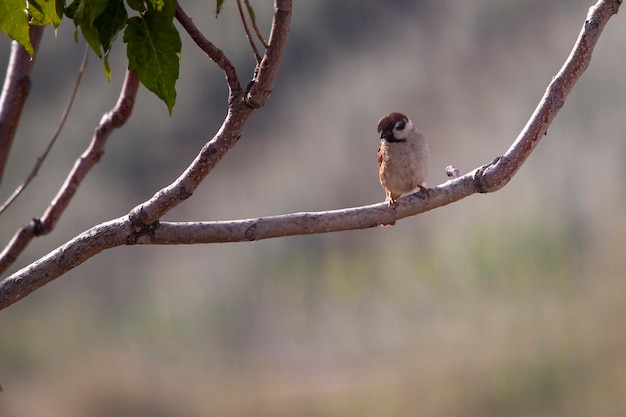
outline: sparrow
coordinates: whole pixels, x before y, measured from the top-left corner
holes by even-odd
[[[377,130],[381,139],[378,154],[379,178],[386,193],[386,200],[391,208],[395,206],[399,197],[411,194],[418,190],[428,194],[428,190],[425,186],[430,164],[430,153],[428,144],[423,134],[419,132],[409,118],[402,113],[394,112],[386,115],[379,120]]]

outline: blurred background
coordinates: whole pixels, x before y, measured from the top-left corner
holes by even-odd
[[[124,247],[106,251],[0,313],[0,415],[5,416],[473,416],[624,415],[626,411],[626,119],[624,10],[607,24],[589,67],[531,158],[505,188],[493,194],[477,195],[386,228],[247,243],[159,247]],[[447,180],[443,168],[452,163],[464,173],[501,155],[514,140],[571,50],[592,0],[341,1],[294,1],[291,36],[274,92],[267,105],[253,116],[239,142],[191,198],[167,215],[167,220],[221,220],[356,206],[382,201],[385,196],[376,176],[377,120],[385,113],[398,110],[409,115],[430,140],[432,157],[431,187]],[[171,118],[164,104],[142,88],[131,120],[110,137],[104,157],[82,186],[52,235],[35,239],[10,272],[21,268],[91,226],[122,215],[176,178],[220,125],[225,115],[226,89],[223,74],[181,33],[183,48],[177,103]],[[126,49],[119,38],[111,55],[112,81],[107,83],[100,61],[93,55],[67,126],[36,181],[0,220],[0,236],[4,246],[19,226],[42,214],[80,153],[84,150],[101,115],[114,105],[124,74]],[[53,132],[68,97],[84,51],[84,41],[73,43],[74,26],[66,19],[56,33],[47,28],[37,57],[33,86],[0,193],[3,201],[24,178]],[[214,18],[215,1],[182,1],[196,23],[235,63],[244,86],[252,76],[254,60],[243,34],[234,1],[226,1],[220,18]],[[267,34],[273,5],[269,0],[252,2],[261,26]],[[0,36],[0,69],[4,74],[11,42]]]

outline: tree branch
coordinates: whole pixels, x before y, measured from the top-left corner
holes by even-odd
[[[263,37],[256,23],[256,18],[254,17],[253,10],[249,3],[249,0],[245,0],[245,3],[249,13],[252,23],[252,25],[257,37],[265,49],[269,46]]]
[[[34,61],[24,49],[17,41],[13,41],[12,44],[10,58],[0,100],[0,183],[1,185],[3,175],[17,129],[21,118],[21,114],[30,92],[31,84],[30,75],[34,66]],[[29,29],[31,43],[35,52],[35,57],[39,47],[44,27],[42,26],[31,26]]]
[[[505,155],[488,164],[434,188],[427,197],[418,193],[399,200],[395,209],[383,203],[360,207],[315,213],[298,213],[254,219],[218,222],[180,223],[150,223],[149,227],[138,227],[131,214],[91,228],[52,252],[0,282],[0,309],[4,309],[49,282],[60,276],[103,250],[122,245],[145,244],[186,244],[249,241],[292,235],[302,235],[368,228],[420,213],[449,204],[476,193],[493,192],[503,187],[518,170],[532,151],[561,107],[574,84],[589,64],[592,50],[609,18],[618,11],[621,0],[600,0],[590,11],[574,49],[561,70],[554,78],[528,123]],[[223,127],[214,140],[223,135]],[[153,205],[160,200],[155,195]],[[270,39],[270,48],[275,45]]]
[[[114,129],[122,126],[130,116],[134,103],[139,84],[139,80],[136,71],[128,70],[119,98],[114,108],[103,116],[99,124],[96,128],[90,145],[78,159],[59,191],[40,219],[34,219],[27,225],[21,227],[16,233],[0,255],[0,272],[4,271],[13,263],[34,237],[47,234],[52,230],[67,207],[78,188],[88,173],[99,161],[104,152],[106,141]]]
[[[257,64],[261,63],[261,57],[259,53],[247,23],[241,2],[241,0],[237,0],[237,5],[240,16],[244,29],[247,38],[255,57]]]
[[[223,157],[236,144],[247,121],[255,109],[259,108],[264,104],[272,90],[285,48],[289,31],[292,0],[276,0],[274,18],[272,24],[270,42],[260,66],[251,85],[254,92],[255,104],[251,105],[247,98],[252,94],[233,96],[229,102],[227,115],[217,134],[203,147],[197,156],[188,167],[173,183],[157,192],[151,199],[132,209],[129,215],[135,226],[140,229],[149,227],[160,219],[163,215],[189,197]],[[183,15],[182,9],[178,6],[177,15]]]
[[[89,46],[86,44],[83,60],[79,69],[74,86],[60,120],[42,155],[38,157],[30,173],[24,181],[0,207],[0,214],[7,209],[26,188],[37,175],[47,156],[54,145],[68,117],[79,88],[83,75],[87,65],[89,53]]]
[[[280,61],[285,48],[289,32],[292,4],[291,0],[276,0],[275,4],[274,19],[266,52],[263,59],[256,69],[255,73],[255,77],[249,86],[246,94],[245,101],[247,105],[253,108],[259,108],[263,106],[271,94],[279,68],[275,63]]]
[[[237,96],[242,93],[241,85],[235,68],[229,59],[225,55],[222,50],[209,41],[195,25],[190,17],[187,15],[177,1],[175,16],[176,18],[199,48],[205,52],[223,71],[225,75],[230,90],[229,95],[230,98]]]
[[[563,106],[574,85],[589,65],[591,61],[592,52],[604,28],[610,17],[618,12],[622,0],[600,0],[594,6],[590,7],[587,17],[575,44],[565,63],[549,85],[543,97],[528,122],[512,145],[503,156],[482,169],[477,179],[480,192],[492,192],[504,187],[531,153],[541,138],[547,133],[547,129]]]
[[[399,200],[395,210],[384,202],[366,206],[319,212],[303,212],[252,219],[229,221],[201,222],[160,222],[149,233],[139,236],[131,243],[142,244],[186,244],[242,242],[289,236],[318,234],[370,228],[390,224],[399,219],[420,214],[453,203],[477,192],[472,172],[464,176],[436,187],[429,193],[430,198],[417,194]]]

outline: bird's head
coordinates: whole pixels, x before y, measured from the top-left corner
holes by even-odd
[[[386,115],[379,120],[377,130],[379,132],[380,138],[390,143],[405,142],[410,131],[414,129],[413,124],[407,116],[398,112],[394,112]]]

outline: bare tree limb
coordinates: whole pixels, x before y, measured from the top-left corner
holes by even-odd
[[[270,95],[272,91],[278,71],[279,67],[276,63],[280,61],[285,48],[289,33],[292,4],[291,0],[276,0],[275,5],[274,20],[271,30],[267,48],[263,59],[255,71],[255,77],[248,87],[245,98],[245,103],[252,108],[259,108],[263,106]]]
[[[618,12],[622,0],[600,0],[590,11],[572,52],[562,68],[550,84],[544,96],[526,126],[505,155],[460,177],[448,181],[434,188],[427,197],[418,193],[399,200],[395,209],[383,203],[360,207],[314,213],[298,213],[254,219],[232,221],[187,223],[152,222],[146,227],[138,227],[133,212],[126,216],[93,227],[42,258],[0,282],[0,309],[4,309],[49,282],[60,276],[103,250],[122,245],[145,244],[186,244],[251,241],[283,236],[333,232],[373,227],[449,204],[476,193],[494,192],[506,185],[528,157],[560,109],[575,83],[589,64],[592,51],[604,27],[612,15]],[[150,202],[158,207],[154,212],[151,205],[149,213],[158,212],[160,198],[157,194]],[[213,141],[219,141],[225,129],[224,125]]]
[[[0,255],[0,272],[4,271],[13,263],[34,237],[47,234],[53,229],[83,180],[89,172],[99,161],[103,153],[108,138],[114,129],[121,127],[126,121],[130,117],[139,85],[139,81],[136,71],[130,69],[126,74],[122,90],[115,107],[104,115],[96,128],[90,145],[78,159],[59,191],[40,219],[34,219],[27,225],[21,227],[16,233]]]
[[[254,39],[251,33],[247,23],[241,2],[241,0],[237,0],[237,4],[239,13],[240,14],[240,18],[242,22],[246,36],[253,52],[254,53],[257,64],[261,62],[261,57],[256,46]]]
[[[0,183],[1,185],[3,175],[17,129],[21,118],[21,114],[31,89],[31,82],[30,75],[34,66],[34,61],[24,49],[17,41],[13,41],[12,44],[10,58],[0,100]],[[41,39],[44,27],[42,26],[31,26],[29,29],[31,43],[36,55]]]
[[[201,222],[158,222],[150,232],[137,237],[136,242],[127,239],[127,243],[146,244],[185,244],[242,242],[289,236],[318,234],[370,228],[392,223],[396,220],[426,212],[449,204],[464,198],[477,192],[474,176],[470,173],[464,176],[436,187],[430,193],[430,198],[417,194],[401,199],[395,210],[386,203],[381,203],[365,206],[320,212],[303,212],[252,219],[229,221]]]
[[[176,18],[199,48],[205,52],[218,66],[225,74],[230,92],[229,94],[230,98],[240,95],[242,91],[241,85],[235,67],[222,51],[205,37],[200,30],[196,27],[191,18],[187,15],[177,1],[175,16]]]
[[[229,102],[227,115],[222,125],[216,134],[201,150],[197,156],[188,167],[173,183],[157,192],[151,199],[132,209],[129,216],[137,228],[142,229],[150,226],[159,220],[162,216],[181,202],[190,197],[198,186],[230,149],[236,144],[247,121],[253,111],[263,105],[271,93],[287,42],[290,22],[292,0],[276,0],[269,45],[258,69],[255,73],[255,78],[250,84],[251,91],[245,95],[233,96]],[[254,105],[248,97],[253,97]]]
[[[89,46],[86,44],[83,60],[79,69],[74,86],[59,122],[43,153],[38,157],[31,171],[23,183],[19,185],[15,191],[11,195],[0,207],[0,214],[7,209],[26,188],[37,175],[39,170],[55,143],[68,117],[79,88],[82,78],[88,62],[89,50]]]
[[[622,0],[601,0],[591,7],[574,47],[560,71],[554,76],[543,97],[528,122],[512,145],[503,156],[497,159],[479,171],[477,177],[479,192],[493,192],[505,186],[527,158],[539,141],[547,132],[548,128],[563,105],[573,86],[590,64],[592,52],[604,28],[610,17],[618,12]]]

